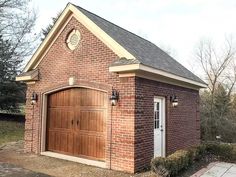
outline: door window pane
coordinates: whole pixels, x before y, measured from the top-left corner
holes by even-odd
[[[154,102],[154,128],[157,129],[159,128],[159,117],[160,119],[159,114],[160,106],[159,102]]]

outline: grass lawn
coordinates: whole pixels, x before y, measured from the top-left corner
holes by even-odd
[[[1,145],[8,142],[14,141],[23,140],[24,134],[24,123],[11,121],[4,121],[0,120],[0,145]]]

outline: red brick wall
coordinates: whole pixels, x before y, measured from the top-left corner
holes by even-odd
[[[154,96],[158,96],[165,97],[166,101],[166,149],[167,155],[179,149],[185,148],[199,143],[200,139],[200,125],[198,105],[199,101],[199,95],[198,91],[194,90],[171,85],[145,79],[141,78],[136,78],[135,83],[136,92],[135,109],[135,171],[140,170],[148,166],[149,166],[150,162],[154,155],[154,140],[153,142],[154,134],[153,118],[154,112]],[[170,100],[170,96],[175,95],[178,97],[178,107],[172,107]]]
[[[134,107],[135,99],[134,95],[135,91],[134,76],[125,80],[120,80],[117,74],[109,73],[109,65],[119,57],[105,45],[96,37],[86,29],[83,25],[79,23],[73,18],[59,36],[56,40],[39,65],[40,81],[38,81],[33,85],[28,85],[26,109],[25,138],[25,151],[39,153],[41,150],[41,133],[42,111],[42,103],[43,94],[52,90],[67,86],[69,77],[75,77],[76,81],[76,85],[88,87],[97,89],[101,89],[108,92],[108,97],[110,96],[112,87],[120,91],[120,101],[118,106],[114,107],[111,114],[111,106],[109,105],[107,121],[106,153],[106,164],[109,169],[110,167],[110,130],[111,116],[112,118],[112,145],[112,155],[111,168],[117,170],[121,170],[130,172],[134,172]],[[68,33],[75,28],[81,32],[81,40],[78,48],[73,51],[69,50],[65,43]],[[34,90],[39,96],[39,100],[35,106],[30,105],[30,96]]]

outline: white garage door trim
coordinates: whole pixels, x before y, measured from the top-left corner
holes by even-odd
[[[46,152],[41,152],[41,155],[47,156],[60,159],[76,162],[88,165],[96,166],[102,168],[107,168],[106,163],[104,162],[93,160],[82,158],[77,157],[73,156],[66,155],[58,153],[51,152],[49,151],[44,151]]]

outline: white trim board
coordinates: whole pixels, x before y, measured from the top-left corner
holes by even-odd
[[[207,86],[208,85],[195,81],[180,76],[174,75],[176,74],[168,73],[168,72],[157,69],[147,66],[146,66],[142,64],[131,64],[129,65],[117,66],[113,66],[109,67],[109,71],[112,72],[120,73],[124,72],[137,71],[146,71],[155,74],[163,76],[179,81],[191,84],[199,87],[200,88],[206,88]]]
[[[25,81],[32,80],[32,76],[16,76],[15,82],[16,81]]]
[[[76,162],[88,165],[96,166],[102,168],[107,168],[106,163],[104,162],[92,160],[76,157],[62,154],[61,154],[48,151],[44,151],[46,152],[41,152],[41,155],[47,156],[60,159]]]

